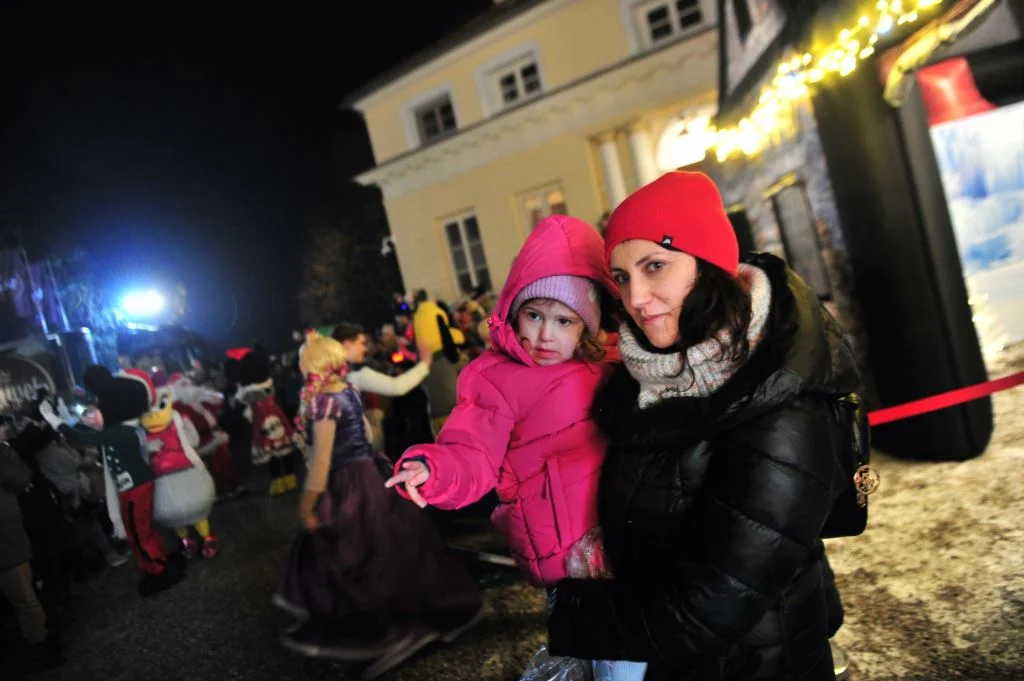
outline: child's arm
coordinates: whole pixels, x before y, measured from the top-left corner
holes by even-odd
[[[299,514],[300,520],[307,529],[312,530],[316,529],[319,525],[316,514],[317,503],[326,488],[331,465],[331,459],[334,441],[336,434],[336,424],[334,420],[324,419],[315,421],[312,428],[313,444],[313,453],[300,504]]]
[[[396,464],[396,474],[402,474],[403,464],[411,460],[423,461],[429,471],[429,477],[418,489],[426,503],[445,509],[462,508],[480,499],[496,485],[500,469],[507,451],[515,416],[513,409],[489,378],[471,364],[458,377],[458,403],[432,445],[417,445],[409,448]],[[402,484],[396,490],[405,497],[410,497]]]
[[[319,527],[316,512],[317,502],[327,487],[335,439],[337,432],[337,422],[343,412],[341,403],[336,399],[327,395],[319,395],[313,401],[309,415],[312,422],[312,455],[299,509],[299,517],[305,528],[312,531]]]

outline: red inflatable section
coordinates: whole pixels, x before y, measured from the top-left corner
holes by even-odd
[[[996,106],[984,99],[977,86],[966,58],[958,57],[918,70],[918,78],[930,126],[967,117],[996,109]]]

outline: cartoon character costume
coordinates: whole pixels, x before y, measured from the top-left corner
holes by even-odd
[[[98,398],[98,410],[103,423],[93,422],[93,427],[77,425],[64,408],[59,417],[48,403],[41,404],[41,413],[45,420],[76,446],[95,447],[101,452],[104,470],[107,506],[115,537],[128,540],[137,564],[144,574],[138,585],[140,595],[149,596],[172,586],[183,578],[185,561],[177,554],[168,554],[165,544],[154,526],[156,476],[150,466],[145,434],[138,421],[150,408],[150,398],[146,384],[136,377],[122,373],[115,377],[105,367],[94,365],[87,368],[84,377],[85,387]]]
[[[422,384],[429,397],[430,411],[435,433],[438,432],[457,403],[456,386],[460,359],[456,346],[461,345],[465,342],[463,333],[457,328],[452,328],[449,317],[441,307],[433,300],[421,300],[417,305],[412,324],[414,337],[418,345],[430,351],[433,355],[434,360],[431,365],[429,374]]]
[[[219,424],[219,418],[224,405],[224,396],[216,391],[196,385],[184,374],[174,374],[167,380],[173,395],[173,408],[189,423],[196,429],[200,441],[196,449],[198,454],[202,458],[214,480],[218,498],[233,497],[244,492],[236,468],[229,444],[229,437]]]
[[[146,385],[150,406],[148,411],[140,417],[140,423],[146,433],[147,448],[150,455],[149,463],[154,475],[154,495],[153,518],[158,524],[173,529],[180,539],[182,556],[191,560],[199,550],[204,558],[211,558],[219,554],[219,541],[210,531],[208,518],[215,499],[215,486],[213,480],[194,447],[199,441],[198,433],[186,423],[179,413],[174,412],[172,390],[166,385],[158,386],[148,374],[138,369],[128,369],[125,373],[136,376]],[[192,527],[196,530],[202,541],[201,549],[189,534]]]
[[[237,371],[239,387],[235,397],[246,405],[246,418],[252,423],[252,460],[255,465],[268,465],[271,481],[269,491],[270,495],[278,495],[295,490],[298,486],[297,475],[295,434],[287,417],[275,399],[271,374],[269,353],[258,344],[238,359]]]

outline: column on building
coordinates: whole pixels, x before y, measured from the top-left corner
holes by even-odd
[[[636,178],[639,186],[643,186],[651,182],[660,176],[656,161],[652,140],[647,125],[639,121],[629,126],[628,133],[629,146]]]
[[[600,152],[610,205],[610,209],[614,209],[627,196],[626,187],[619,156],[615,131],[611,131],[604,134],[599,138]]]

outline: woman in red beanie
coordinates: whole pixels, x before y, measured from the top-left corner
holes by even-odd
[[[842,623],[843,610],[819,535],[836,499],[849,482],[841,464],[843,452],[855,446],[854,429],[863,415],[842,405],[859,384],[851,350],[836,322],[821,305],[812,290],[777,257],[757,253],[741,264],[736,239],[715,184],[704,174],[676,171],[631,194],[612,214],[606,233],[606,257],[619,288],[626,320],[620,330],[621,365],[595,402],[596,416],[610,440],[599,496],[600,518],[616,581],[563,580],[553,592],[548,626],[552,655],[649,661],[647,680],[823,680],[835,678],[829,640]]]

